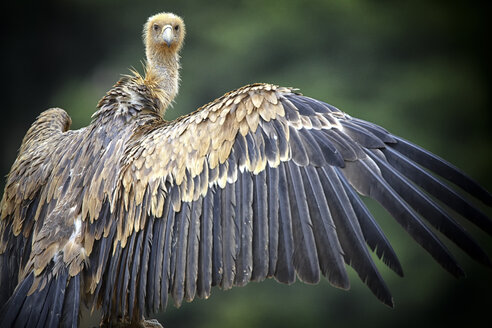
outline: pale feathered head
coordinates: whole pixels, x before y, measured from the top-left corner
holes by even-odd
[[[159,13],[149,18],[144,26],[143,37],[146,49],[148,59],[152,53],[154,56],[158,54],[165,55],[173,54],[179,52],[183,45],[185,34],[185,26],[183,20],[177,15],[170,13]]]

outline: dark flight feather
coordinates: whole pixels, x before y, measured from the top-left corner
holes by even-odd
[[[181,306],[181,304],[184,298],[185,288],[184,283],[187,270],[187,259],[188,239],[190,223],[190,203],[184,203],[181,207],[181,211],[176,214],[177,234],[175,254],[176,252],[176,263],[174,271],[171,271],[171,275],[174,275],[173,283],[171,287],[174,301],[177,307]]]
[[[163,238],[162,258],[162,264],[157,261],[157,266],[159,271],[158,278],[160,281],[160,289],[158,280],[153,288],[158,291],[154,303],[157,308],[166,308],[168,300],[168,295],[170,291],[170,286],[172,286],[172,280],[173,272],[171,268],[172,264],[173,243],[175,243],[175,239],[174,239],[177,222],[175,222],[175,213],[170,206],[167,216],[160,219],[164,221],[164,228],[162,232],[161,238]]]
[[[358,125],[356,126],[362,127],[369,131],[386,144],[393,144],[397,142],[395,138],[386,130],[381,127],[369,122],[359,119],[355,118],[351,118],[352,123]]]
[[[128,284],[129,272],[127,264],[128,258],[128,253],[131,252],[132,244],[134,237],[133,233],[130,243],[126,247],[122,248],[122,254],[120,258],[119,265],[119,269],[117,275],[117,277],[123,277],[117,280],[116,289],[116,299],[115,306],[119,311],[121,316],[124,316],[126,311],[125,304],[126,306],[126,299],[127,295],[126,290],[126,285]]]
[[[201,222],[198,265],[198,270],[197,293],[200,298],[207,298],[210,294],[212,282],[212,262],[213,240],[213,207],[214,193],[210,190],[203,199],[202,221]]]
[[[65,300],[63,306],[63,310],[60,322],[60,326],[65,327],[75,328],[78,326],[80,301],[80,289],[81,285],[80,280],[80,275],[76,275],[75,277],[71,277],[68,284],[65,294]]]
[[[137,290],[139,281],[139,275],[141,267],[140,261],[144,259],[142,251],[142,246],[144,238],[145,232],[144,230],[140,230],[137,234],[137,238],[134,250],[134,255],[131,261],[131,274],[129,279],[129,283],[128,308],[128,313],[129,315],[133,314],[134,308],[136,304],[138,306]]]
[[[398,142],[391,145],[392,148],[410,158],[417,163],[446,179],[452,182],[486,204],[492,207],[492,194],[487,191],[476,182],[463,173],[463,172],[451,164],[426,150],[399,137],[393,136]]]
[[[214,188],[208,192],[213,194],[213,223],[212,227],[213,241],[213,247],[212,270],[212,286],[217,286],[222,284],[223,272],[223,260],[222,223],[221,225],[222,217],[222,191]]]
[[[290,128],[289,134],[290,136],[290,145],[291,149],[292,159],[295,163],[296,164],[300,166],[305,166],[309,164],[309,159],[304,145],[300,138],[299,133],[295,128],[291,127]]]
[[[202,214],[202,197],[192,203],[191,204],[191,208],[188,238],[188,244],[186,258],[186,266],[185,289],[185,301],[191,301],[195,298],[196,291],[198,264],[199,253],[200,233],[200,218]]]
[[[340,167],[345,167],[345,161],[354,161],[361,157],[362,151],[358,145],[354,142],[349,140],[345,140],[344,136],[336,130],[319,130],[319,137],[325,140],[325,143],[330,143],[336,150],[341,155],[342,161],[341,165],[336,165]]]
[[[472,222],[490,235],[492,235],[492,222],[484,213],[474,206],[462,196],[445,184],[414,163],[408,158],[390,147],[383,151],[389,163],[402,174],[436,198],[458,213]]]
[[[377,137],[372,133],[364,128],[351,123],[350,121],[342,121],[343,131],[345,133],[349,136],[356,142],[360,145],[366,148],[372,149],[377,148],[386,148],[385,144]]]
[[[236,203],[235,184],[227,184],[225,188],[221,192],[221,208],[222,206],[221,214],[222,238],[223,269],[223,276],[221,284],[221,287],[225,290],[232,288],[236,271],[235,260],[236,262],[236,245],[238,237],[236,233],[235,211]]]
[[[345,261],[355,269],[361,279],[382,302],[389,306],[393,307],[393,299],[385,283],[379,273],[366,247],[363,235],[355,213],[347,196],[340,180],[344,178],[339,176],[332,167],[318,169],[320,178],[326,197],[331,200],[330,210],[337,230],[337,234],[345,256]]]
[[[326,134],[318,130],[311,130],[312,136],[317,142],[320,149],[320,154],[323,155],[325,160],[327,164],[336,166],[340,167],[344,167],[345,163],[344,164],[344,159],[341,154],[337,148],[330,139],[326,138]],[[340,144],[338,144],[338,148],[342,148]],[[351,157],[354,159],[357,157],[355,155]]]
[[[121,303],[121,307],[123,311],[123,317],[129,314],[128,309],[129,295],[128,290],[129,292],[131,264],[134,257],[135,245],[135,241],[137,237],[137,233],[133,233],[130,239],[130,243],[124,248],[128,249],[128,253],[125,255],[126,259],[124,262],[124,275],[122,287],[121,292],[122,290]],[[136,277],[134,279],[132,276],[132,281],[134,281]],[[140,257],[140,254],[138,254],[137,256]]]
[[[315,237],[320,267],[322,274],[327,277],[329,282],[338,288],[349,289],[349,281],[344,264],[343,253],[337,234],[336,228],[332,218],[325,193],[316,169],[309,166],[301,170],[305,184],[306,197],[309,201],[307,202],[312,220],[314,236]]]
[[[23,305],[26,301],[26,298],[34,280],[34,275],[35,274],[31,273],[19,284],[15,290],[14,294],[10,298],[6,304],[1,308],[0,315],[0,322],[5,325],[11,325],[16,322],[16,318],[19,318],[18,326],[24,326],[29,318],[29,315],[23,317],[19,315],[20,310],[18,309],[23,309]]]
[[[273,277],[275,274],[277,266],[279,245],[279,191],[279,170],[267,166],[265,171],[267,175],[266,179],[268,188],[268,195],[267,193],[268,201],[268,230],[269,246],[268,251],[269,255],[268,257],[269,261],[268,268],[268,277]]]
[[[44,326],[47,314],[48,305],[52,300],[47,298],[49,296],[53,297],[53,290],[52,286],[56,283],[51,279],[46,281],[46,285],[41,289],[37,289],[33,294],[29,295],[26,301],[30,301],[31,307],[27,307],[22,309],[19,314],[19,318],[28,318],[26,325],[26,327],[38,327],[38,323],[41,323],[41,326]],[[15,324],[12,326],[23,326],[20,322],[19,324]],[[46,307],[46,310],[43,314],[43,308]]]
[[[391,186],[403,199],[408,204],[434,227],[456,244],[473,258],[484,264],[491,265],[490,260],[486,254],[463,228],[439,206],[432,201],[428,196],[418,189],[408,180],[389,165],[385,160],[381,158],[375,153],[368,152],[369,155],[378,165],[384,178]]]
[[[418,216],[403,200],[379,174],[375,171],[374,164],[367,159],[359,161],[348,163],[343,172],[349,181],[357,190],[361,194],[366,195],[378,201],[402,226],[412,237],[418,243],[432,255],[437,262],[453,275],[458,277],[463,275],[463,271],[458,265],[456,261],[444,245],[430,229],[422,222]]]
[[[151,216],[147,220],[145,232],[145,236],[143,242],[143,248],[141,262],[141,267],[139,275],[138,294],[138,308],[147,313],[149,312],[147,307],[145,306],[146,302],[145,301],[147,296],[150,292],[147,291],[147,285],[148,277],[152,274],[150,271],[150,256],[152,244],[153,236],[153,231],[155,223],[155,218]]]
[[[292,162],[288,162],[286,166],[286,177],[288,181],[288,192],[290,204],[290,211],[292,222],[292,229],[294,245],[293,256],[293,264],[298,276],[301,281],[314,284],[319,281],[319,273],[318,256],[313,234],[313,228],[307,202],[307,198],[304,189],[304,182],[301,176],[299,167]]]
[[[281,164],[278,168],[278,172],[279,182],[278,186],[279,202],[279,214],[278,218],[279,222],[278,252],[278,256],[275,274],[275,278],[280,282],[290,284],[295,281],[295,272],[293,264],[294,244],[293,246],[292,223],[290,201],[288,191],[288,187],[289,181],[287,180],[285,164]]]
[[[309,130],[302,129],[298,131],[298,136],[302,143],[308,159],[309,159],[309,164],[315,166],[325,166],[327,162],[325,161],[325,157],[321,148],[318,142],[314,138]]]
[[[383,232],[370,212],[345,178],[341,178],[340,178],[352,206],[357,217],[365,240],[369,246],[385,264],[400,276],[403,276],[403,270],[397,256]],[[338,169],[337,174],[341,177],[341,173]]]
[[[240,227],[239,241],[239,249],[236,261],[236,266],[235,285],[240,286],[246,285],[250,280],[253,267],[252,247],[253,237],[253,213],[252,209],[253,199],[253,185],[252,176],[245,174],[239,174],[240,184],[236,190],[239,191],[240,199],[237,199],[237,208],[241,209],[239,216],[236,216],[237,226]]]
[[[252,244],[253,242],[252,249],[253,265],[252,269],[251,280],[256,281],[263,281],[267,276],[268,272],[269,252],[268,254],[269,242],[268,215],[267,188],[266,171],[261,171],[258,175],[254,176],[253,181],[254,187],[252,209],[252,227],[253,231]]]
[[[110,264],[108,270],[103,279],[106,279],[105,289],[103,293],[103,303],[102,305],[104,309],[112,309],[112,304],[113,296],[115,292],[115,285],[117,282],[116,278],[117,274],[116,272],[121,254],[122,250],[118,242],[110,260]]]
[[[155,311],[158,309],[158,303],[160,298],[158,292],[161,289],[154,286],[160,286],[160,278],[162,275],[162,259],[166,250],[160,251],[158,250],[163,249],[164,241],[165,222],[167,222],[167,217],[163,218],[153,218],[148,224],[153,224],[152,247],[150,247],[149,266],[148,271],[147,286],[147,300],[146,302],[149,308],[148,313],[151,308]],[[165,206],[170,207],[170,202],[166,201]]]

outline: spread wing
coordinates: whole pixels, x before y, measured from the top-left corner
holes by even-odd
[[[323,274],[335,287],[349,288],[345,264],[350,265],[378,298],[392,306],[392,298],[370,255],[370,248],[395,272],[402,276],[402,268],[387,238],[358,195],[366,195],[378,201],[435,260],[454,276],[463,275],[462,270],[435,232],[439,231],[479,262],[490,265],[490,260],[470,236],[449,214],[452,209],[488,233],[492,233],[491,220],[455,190],[462,189],[488,205],[492,205],[492,196],[453,166],[425,150],[388,132],[377,125],[350,117],[331,105],[297,94],[290,89],[261,84],[243,87],[222,97],[191,114],[173,122],[142,128],[128,144],[119,187],[113,200],[105,200],[93,224],[85,231],[95,239],[88,270],[93,282],[89,287],[105,311],[116,310],[122,315],[130,315],[136,311],[154,311],[166,306],[169,292],[177,305],[196,297],[209,297],[212,285],[226,288],[272,277],[283,283],[293,283],[297,277],[306,283],[317,283]]]

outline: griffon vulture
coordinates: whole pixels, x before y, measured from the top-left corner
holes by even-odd
[[[178,92],[181,49],[185,35],[184,21],[174,14],[162,13],[149,18],[144,27],[146,58],[145,75],[124,76],[100,101],[90,125],[79,130],[70,130],[71,119],[63,109],[55,108],[43,112],[28,130],[8,177],[1,204],[0,225],[0,299],[2,327],[76,327],[79,323],[79,308],[84,302],[92,309],[102,309],[102,325],[159,325],[144,319],[145,315],[165,308],[170,295],[177,305],[197,297],[208,298],[214,285],[225,289],[272,277],[283,283],[292,283],[297,279],[309,283],[317,283],[322,275],[334,286],[345,289],[349,287],[346,265],[351,266],[379,300],[389,306],[393,304],[392,296],[371,258],[370,249],[397,274],[402,275],[402,268],[387,238],[358,195],[369,196],[381,204],[408,233],[421,246],[446,270],[458,277],[464,273],[435,231],[439,231],[478,262],[491,266],[490,259],[449,212],[456,212],[489,234],[492,230],[492,221],[472,203],[457,192],[459,188],[488,206],[492,206],[492,195],[448,162],[372,123],[352,117],[329,104],[302,95],[294,89],[268,84],[248,85],[230,92],[195,111],[174,121],[165,121],[162,116]]]

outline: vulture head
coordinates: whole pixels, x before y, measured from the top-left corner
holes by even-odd
[[[185,33],[185,28],[183,20],[178,16],[171,13],[160,13],[150,17],[144,26],[144,41],[146,48],[147,58],[152,58],[157,55],[161,55],[166,56],[176,54],[179,52],[183,44]]]

